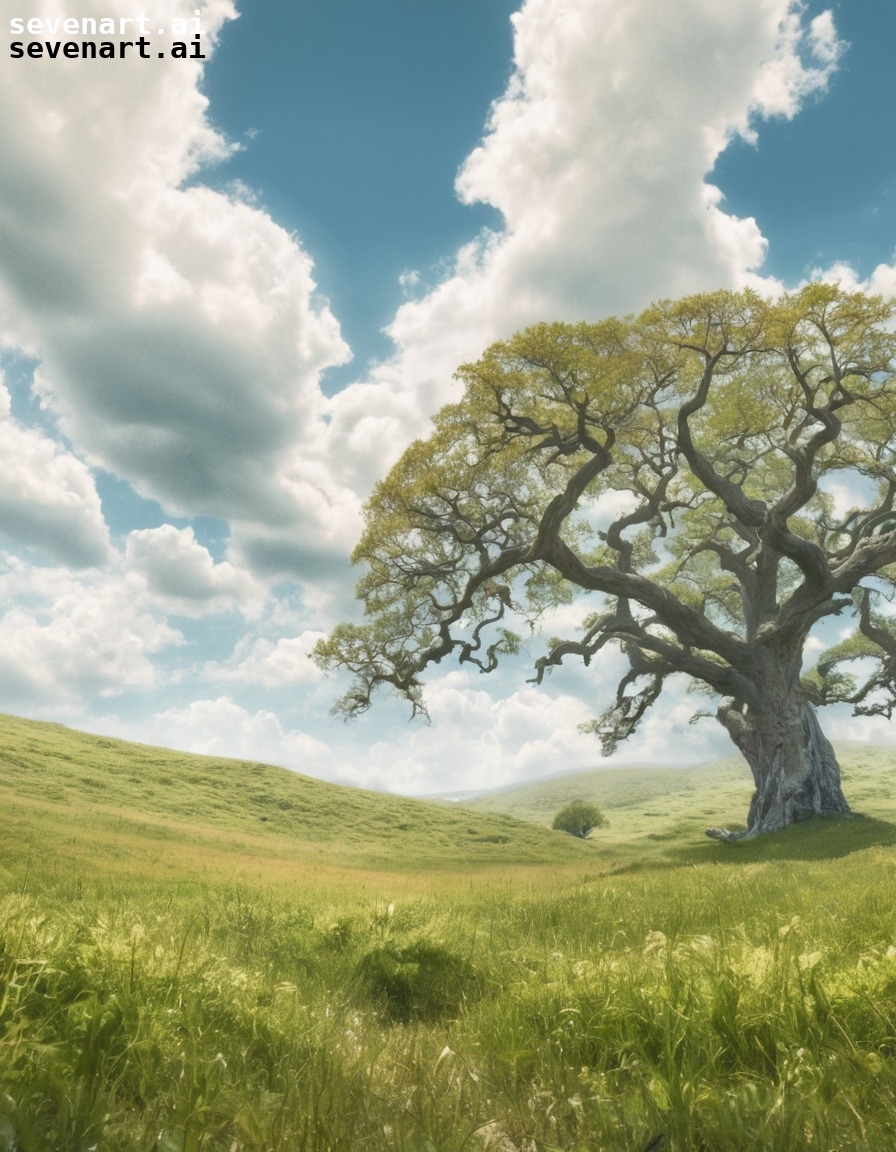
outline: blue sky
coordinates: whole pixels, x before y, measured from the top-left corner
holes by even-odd
[[[736,140],[719,159],[712,176],[725,193],[729,209],[739,215],[753,215],[771,245],[765,269],[790,283],[838,261],[847,261],[864,277],[883,259],[891,259],[896,238],[896,153],[889,121],[893,107],[891,72],[893,47],[896,40],[896,11],[887,0],[842,0],[833,8],[838,34],[849,46],[826,93],[810,101],[794,120],[774,120],[764,125],[755,145]],[[814,4],[810,11],[821,11],[823,6]]]
[[[575,725],[602,709],[614,672],[567,671],[536,692],[522,663],[488,679],[444,668],[430,682],[431,727],[407,726],[404,710],[389,702],[351,728],[328,716],[338,683],[322,679],[306,656],[315,639],[356,609],[348,560],[366,494],[439,406],[456,395],[453,367],[525,324],[544,319],[586,319],[639,309],[660,296],[750,284],[770,292],[820,274],[894,294],[896,218],[891,67],[896,11],[886,0],[799,4],[773,0],[333,0],[324,4],[204,0],[206,65],[177,61],[8,60],[0,74],[0,363],[0,600],[0,672],[5,710],[155,743],[262,759],[365,784],[414,792],[507,782],[598,759]],[[710,723],[688,728],[693,702],[672,691],[623,755],[653,761],[674,745],[686,761],[728,753],[724,734]],[[887,739],[891,730],[833,717],[833,735]],[[149,9],[160,25],[194,8],[167,0]],[[137,15],[129,0],[108,0],[101,14]],[[37,0],[24,15],[56,15],[50,0]],[[4,30],[22,10],[3,0]]]
[[[328,386],[356,371],[356,362],[389,354],[389,343],[380,333],[403,299],[397,277],[405,270],[436,266],[497,215],[485,205],[461,206],[453,192],[454,175],[482,134],[484,113],[505,87],[512,64],[512,0],[404,0],[383,4],[365,4],[356,0],[335,0],[327,4],[248,4],[240,18],[225,29],[204,84],[214,120],[229,138],[246,143],[221,174],[259,189],[265,204],[284,226],[296,229],[314,254],[318,284],[339,306],[340,324],[356,356],[349,370],[329,373]],[[261,60],[266,70],[264,83],[257,82]]]

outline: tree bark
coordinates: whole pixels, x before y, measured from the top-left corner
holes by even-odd
[[[822,731],[814,708],[805,698],[797,684],[785,685],[779,675],[763,686],[760,707],[741,710],[727,700],[719,708],[718,717],[751,767],[755,788],[749,810],[746,830],[736,832],[715,828],[706,830],[708,836],[727,841],[749,839],[816,816],[848,814],[850,810],[841,788],[840,771],[834,750]]]

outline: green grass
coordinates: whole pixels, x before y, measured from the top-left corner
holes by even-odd
[[[636,773],[589,797],[607,810],[613,826],[587,844],[502,815],[346,791],[273,769],[129,746],[11,718],[0,721],[0,1145],[3,1152],[243,1152],[496,1152],[809,1152],[896,1152],[896,862],[892,802],[896,756],[871,748],[845,749],[847,790],[865,818],[811,823],[749,844],[725,846],[702,837],[704,823],[733,823],[741,814],[742,783],[720,790],[719,767],[674,776],[691,790],[663,793]],[[282,798],[307,807],[279,810],[278,823],[261,820]],[[472,855],[463,828],[508,839],[477,841]],[[625,818],[634,830],[627,842],[618,826]]]
[[[575,864],[589,858],[580,845],[502,814],[470,812],[461,808],[343,787],[263,764],[194,755],[88,735],[59,726],[0,715],[0,807],[7,815],[4,844],[0,845],[0,869],[11,859],[49,853],[61,872],[110,868],[116,875],[132,871],[142,877],[152,863],[161,874],[181,875],[234,867],[270,881],[294,882],[296,869],[409,870],[490,868],[511,865]]]
[[[604,861],[641,866],[652,858],[664,863],[681,856],[682,851],[698,860],[710,846],[702,843],[705,828],[714,826],[743,827],[751,793],[750,772],[739,755],[693,768],[622,767],[588,770],[495,792],[466,802],[464,806],[478,813],[506,814],[547,828],[560,807],[579,798],[595,804],[609,817],[609,827],[592,833]],[[892,843],[890,823],[896,825],[896,751],[868,745],[843,743],[835,746],[842,770],[844,790],[853,809],[869,818],[860,831],[851,825],[844,841],[845,850],[853,850],[856,844]],[[800,851],[833,856],[840,851],[833,825],[825,821],[816,841],[808,829],[797,850],[764,840],[756,850],[760,854]],[[738,860],[752,851],[747,844],[742,846]]]

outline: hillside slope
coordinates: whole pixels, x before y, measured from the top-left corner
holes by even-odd
[[[635,767],[591,770],[510,789],[460,804],[410,799],[332,784],[280,768],[248,761],[194,755],[86,734],[62,726],[0,715],[0,878],[34,875],[113,877],[123,883],[153,876],[173,881],[223,878],[293,886],[297,880],[365,884],[364,874],[401,876],[403,885],[425,884],[427,875],[553,869],[598,872],[675,863],[683,853],[693,860],[725,859],[725,849],[706,841],[702,830],[711,825],[736,826],[746,814],[750,791],[746,770],[736,757],[691,769]],[[840,745],[846,793],[855,811],[875,818],[861,831],[855,827],[843,842],[852,851],[866,841],[889,844],[896,834],[896,750],[860,745]],[[590,799],[605,810],[611,822],[586,844],[548,829],[555,811],[570,799]],[[838,854],[829,833],[819,829],[816,852]]]
[[[640,766],[591,769],[503,790],[466,801],[463,806],[474,812],[504,814],[547,827],[561,805],[580,799],[597,804],[609,817],[609,827],[596,833],[594,838],[607,848],[659,841],[691,840],[710,825],[743,826],[752,790],[748,766],[737,755],[693,768],[669,768]],[[853,810],[881,820],[896,820],[896,749],[850,742],[834,745],[841,765],[845,794]]]
[[[190,873],[220,867],[220,854],[270,868],[292,865],[404,870],[480,866],[568,864],[589,859],[588,847],[504,814],[469,810],[331,784],[281,768],[252,762],[194,755],[90,735],[56,725],[0,715],[0,808],[4,813],[4,834],[0,841],[0,867],[28,855],[56,854],[60,867],[76,866],[85,853],[113,872],[156,857],[159,868]]]
[[[589,779],[613,826],[588,844],[503,815],[357,792],[249,762],[187,756],[0,716],[0,1149],[188,1152],[295,1152],[532,1149],[677,1149],[895,1152],[896,905],[896,825],[881,816],[893,809],[894,753],[858,747],[843,754],[849,793],[871,819],[810,821],[735,847],[706,839],[696,821],[739,789],[724,764],[686,772],[649,769],[588,773],[563,785],[581,792]],[[560,798],[555,779],[516,791],[542,818]]]

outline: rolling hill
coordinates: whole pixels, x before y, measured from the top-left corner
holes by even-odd
[[[819,1152],[850,1148],[896,1152],[891,1106],[896,1093],[896,913],[891,895],[896,872],[896,753],[876,747],[840,747],[849,800],[868,818],[811,821],[736,847],[707,840],[702,828],[743,816],[748,793],[743,768],[732,760],[688,770],[602,769],[525,785],[461,806],[363,792],[249,761],[194,756],[80,733],[55,725],[0,716],[0,1150],[134,1152],[351,1152],[483,1152],[487,1149],[639,1149]],[[545,829],[557,806],[576,796],[592,798],[609,813],[611,827],[586,843]]]
[[[640,766],[590,769],[504,789],[465,801],[463,807],[479,813],[503,814],[548,827],[558,808],[573,800],[586,800],[599,806],[609,818],[609,826],[594,835],[610,856],[623,849],[630,852],[640,845],[643,853],[659,842],[692,843],[709,825],[742,826],[752,792],[749,770],[739,755],[691,768],[675,768]],[[854,811],[882,820],[896,820],[896,749],[857,743],[842,743],[834,745],[841,765],[845,794]]]
[[[199,756],[82,733],[59,725],[0,715],[0,808],[4,813],[4,832],[0,842],[0,867],[12,868],[26,858],[56,859],[58,868],[140,873],[153,860],[160,871],[188,875],[232,869],[288,877],[296,867],[359,870],[414,870],[582,863],[588,860],[588,847],[505,814],[409,799],[333,784],[281,768],[248,761]]]
[[[281,768],[243,760],[200,756],[83,733],[58,725],[0,715],[0,809],[4,814],[0,870],[16,876],[33,862],[60,875],[116,876],[118,882],[152,873],[162,877],[237,877],[275,884],[293,884],[299,874],[355,885],[363,873],[400,875],[406,887],[436,871],[460,875],[508,869],[611,871],[678,861],[683,853],[693,860],[715,859],[719,850],[702,836],[707,825],[736,826],[745,816],[751,790],[745,767],[736,757],[689,769],[653,767],[600,768],[551,778],[456,803],[410,799],[330,783]],[[848,798],[856,810],[876,818],[874,836],[881,835],[880,822],[896,821],[896,751],[859,744],[838,746]],[[608,814],[610,824],[585,843],[549,830],[555,811],[570,799],[592,800]],[[858,846],[863,837],[853,832],[849,841]]]

